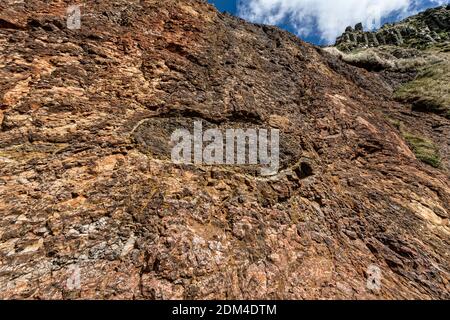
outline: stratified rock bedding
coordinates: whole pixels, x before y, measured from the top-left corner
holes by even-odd
[[[380,79],[368,72],[351,66],[277,28],[250,24],[218,12],[201,0],[138,1],[88,1],[82,8],[82,30],[66,29],[66,10],[72,1],[5,1],[0,4],[0,298],[58,299],[81,298],[112,299],[293,299],[340,298],[377,299],[449,299],[450,186],[448,173],[420,163],[381,110],[399,108]],[[224,126],[262,126],[280,129],[282,166],[280,174],[266,179],[240,167],[175,165],[165,156],[161,138],[166,136],[168,118],[179,124],[201,119],[206,123]],[[380,288],[369,284],[373,268],[381,269]]]

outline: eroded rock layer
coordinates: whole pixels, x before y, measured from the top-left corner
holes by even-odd
[[[265,299],[358,298],[362,299],[449,298],[450,186],[448,173],[420,162],[381,111],[398,107],[382,81],[365,70],[352,67],[289,34],[272,27],[253,25],[220,13],[202,1],[189,0],[143,1],[88,1],[82,8],[82,29],[66,29],[66,10],[72,1],[5,1],[0,4],[0,285],[0,298],[208,299],[212,298]],[[162,150],[169,123],[186,123],[195,118],[220,126],[261,126],[281,129],[283,167],[278,175],[266,179],[238,167],[177,165],[157,154]],[[381,270],[380,287],[368,285],[374,265]]]

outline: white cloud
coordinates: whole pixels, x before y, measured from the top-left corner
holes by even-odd
[[[341,34],[347,26],[362,22],[366,27],[375,26],[377,21],[381,18],[389,16],[395,13],[401,16],[406,16],[413,13],[418,4],[420,5],[421,0],[238,0],[238,14],[242,17],[251,21],[274,25],[284,23],[291,24],[294,28],[299,36],[309,36],[314,32],[318,32],[321,38],[328,43],[333,43],[337,36]],[[448,2],[448,0],[427,0],[428,4],[440,5]]]

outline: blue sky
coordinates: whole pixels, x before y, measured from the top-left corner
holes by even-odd
[[[237,0],[209,0],[207,1],[213,4],[221,11],[226,11],[233,14],[236,14],[237,10]]]
[[[332,44],[335,38],[343,32],[348,25],[354,25],[358,22],[363,22],[367,30],[387,22],[394,22],[428,8],[450,3],[450,0],[207,0],[221,11],[225,11],[253,22],[276,25],[297,35],[306,41],[321,45]]]

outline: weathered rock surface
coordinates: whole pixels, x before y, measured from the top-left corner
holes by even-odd
[[[68,30],[65,25],[67,1],[3,1],[0,5],[0,266],[0,298],[204,299],[215,298],[260,299],[270,298],[449,299],[450,185],[448,173],[419,162],[401,136],[382,113],[400,107],[382,80],[368,71],[351,66],[277,28],[255,25],[219,13],[202,1],[191,0],[141,1],[91,1],[82,8],[82,30]],[[199,118],[212,125],[277,127],[281,130],[283,167],[279,175],[265,179],[238,167],[176,165],[165,159],[163,142],[169,124],[186,123]],[[381,288],[368,285],[374,265],[381,270]]]

